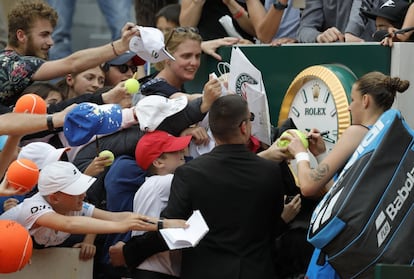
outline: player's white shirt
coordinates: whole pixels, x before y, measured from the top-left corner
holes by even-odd
[[[0,214],[0,219],[14,220],[26,228],[37,244],[44,245],[45,247],[52,246],[56,246],[64,242],[71,234],[69,233],[58,231],[45,227],[32,228],[38,218],[43,215],[50,212],[55,212],[49,203],[38,193],[30,198],[24,199],[24,201],[16,206],[8,210],[1,215]],[[84,202],[81,211],[73,211],[66,215],[68,216],[92,216],[94,208],[94,205]]]

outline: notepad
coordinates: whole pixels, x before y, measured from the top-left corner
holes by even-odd
[[[210,229],[201,214],[200,210],[195,210],[191,216],[186,223],[190,226],[187,228],[173,228],[161,229],[160,232],[166,242],[170,250],[185,248],[190,247],[195,247],[199,242],[207,233]]]

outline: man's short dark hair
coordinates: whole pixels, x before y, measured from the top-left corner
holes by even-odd
[[[213,134],[215,138],[225,141],[230,139],[236,135],[237,135],[237,130],[244,119],[246,121],[246,116],[248,112],[248,105],[246,101],[239,95],[235,94],[231,94],[218,98],[212,105],[209,112],[209,125]]]

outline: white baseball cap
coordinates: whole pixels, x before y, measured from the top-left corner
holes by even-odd
[[[149,27],[138,27],[140,33],[140,37],[136,36],[131,39],[129,45],[130,50],[136,53],[140,57],[145,60],[151,63],[156,63],[168,59],[174,60],[176,59],[165,49],[164,36],[160,29]]]
[[[138,119],[139,124],[142,131],[154,131],[166,118],[175,114],[181,111],[187,106],[188,100],[186,96],[181,96],[177,98],[167,98],[162,96],[156,95],[152,95],[145,97],[138,102],[135,108],[135,112]]]
[[[39,192],[42,196],[46,196],[58,192],[62,192],[69,195],[80,195],[86,192],[91,185],[96,181],[96,178],[84,174],[77,169],[72,163],[64,161],[56,161],[45,166],[40,173],[38,182],[38,186]]]
[[[47,164],[54,162],[59,161],[62,156],[64,152],[70,150],[70,147],[56,149],[55,147],[47,143],[43,142],[32,142],[22,147],[18,155],[17,159],[25,158],[31,160],[36,163],[39,169],[43,169]]]

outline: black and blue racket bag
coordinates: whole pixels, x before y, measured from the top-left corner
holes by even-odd
[[[313,214],[308,234],[308,241],[325,254],[328,261],[342,278],[374,278],[374,268],[377,263],[402,264],[414,264],[414,132],[406,123],[398,110],[390,109],[382,114],[380,118],[366,135],[346,165],[333,186],[318,205]]]

